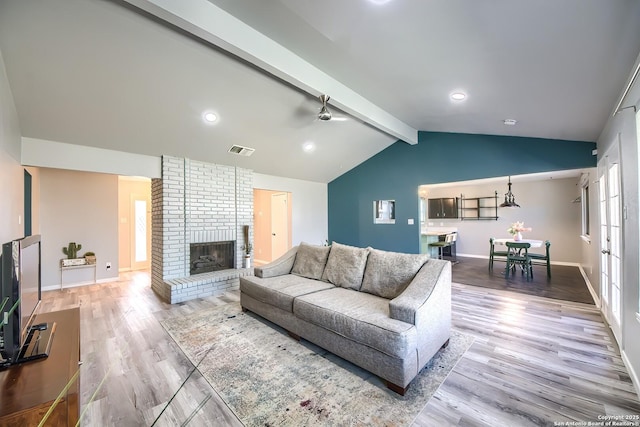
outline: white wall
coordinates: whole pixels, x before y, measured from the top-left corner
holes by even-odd
[[[18,238],[23,237],[24,232],[23,226],[20,221],[22,219],[24,206],[23,200],[24,194],[24,186],[23,169],[20,164],[20,130],[18,117],[7,77],[1,51],[0,53],[0,202],[0,242],[4,242]]]
[[[81,254],[90,251],[95,252],[97,257],[97,281],[118,278],[118,177],[113,175],[40,168],[40,226],[42,237],[42,287],[60,286],[60,259],[65,258],[62,248],[73,242],[82,244]],[[87,270],[65,271],[64,283],[68,284],[88,282],[93,279],[92,271]],[[110,270],[106,269],[105,262],[111,262],[112,266]]]
[[[639,165],[638,140],[636,114],[633,108],[626,108],[610,118],[598,141],[598,161],[613,144],[619,144],[621,163],[622,185],[622,202],[627,213],[623,221],[623,275],[621,283],[622,299],[621,297],[622,338],[621,347],[624,359],[631,373],[637,390],[640,394],[640,328],[640,285],[639,281],[640,273],[640,218],[639,193],[640,189],[638,169]],[[637,79],[631,90],[623,103],[622,107],[636,106],[636,110],[640,111],[640,79]],[[640,61],[640,55],[636,60],[635,68]]]
[[[255,173],[254,178],[254,188],[259,189],[292,192],[292,244],[297,245],[302,241],[312,244],[322,244],[328,237],[328,199],[327,184],[260,174]]]
[[[510,237],[507,230],[513,222],[523,221],[526,227],[531,227],[533,231],[522,233],[527,238],[550,241],[552,262],[578,264],[581,260],[581,240],[580,236],[581,218],[580,203],[572,203],[580,195],[579,178],[568,178],[539,181],[514,182],[512,189],[520,208],[498,208],[498,220],[463,220],[457,219],[441,220],[427,219],[435,226],[445,226],[458,227],[457,254],[488,257],[489,249],[489,237],[504,238]],[[498,190],[498,204],[502,203],[507,188],[506,183],[501,186],[493,183],[491,184],[426,187],[427,198],[458,197],[463,193],[466,198],[491,196]]]

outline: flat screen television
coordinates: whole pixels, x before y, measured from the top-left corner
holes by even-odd
[[[31,348],[30,354],[26,354],[26,350],[33,338],[34,330],[42,331],[47,329],[47,325],[33,325],[41,299],[41,240],[40,235],[34,235],[2,244],[2,254],[0,260],[0,355],[1,365],[8,365],[46,356],[38,349]],[[50,342],[44,345],[47,355]],[[37,341],[32,344],[40,345],[38,334]]]

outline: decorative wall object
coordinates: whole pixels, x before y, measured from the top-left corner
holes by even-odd
[[[375,200],[373,203],[373,208],[374,224],[395,224],[395,200]]]

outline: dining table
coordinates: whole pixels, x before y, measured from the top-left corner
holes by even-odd
[[[506,246],[507,241],[508,242],[513,243],[529,243],[531,248],[538,248],[543,246],[544,242],[544,241],[540,240],[530,239],[522,239],[517,241],[512,238],[496,238],[498,239],[494,239],[494,245],[502,245]]]

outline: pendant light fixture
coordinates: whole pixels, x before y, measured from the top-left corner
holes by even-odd
[[[499,206],[502,207],[521,207],[515,202],[515,198],[511,190],[511,188],[512,184],[510,180],[510,176],[509,175],[508,186],[508,191],[505,195],[505,197],[504,202]]]

